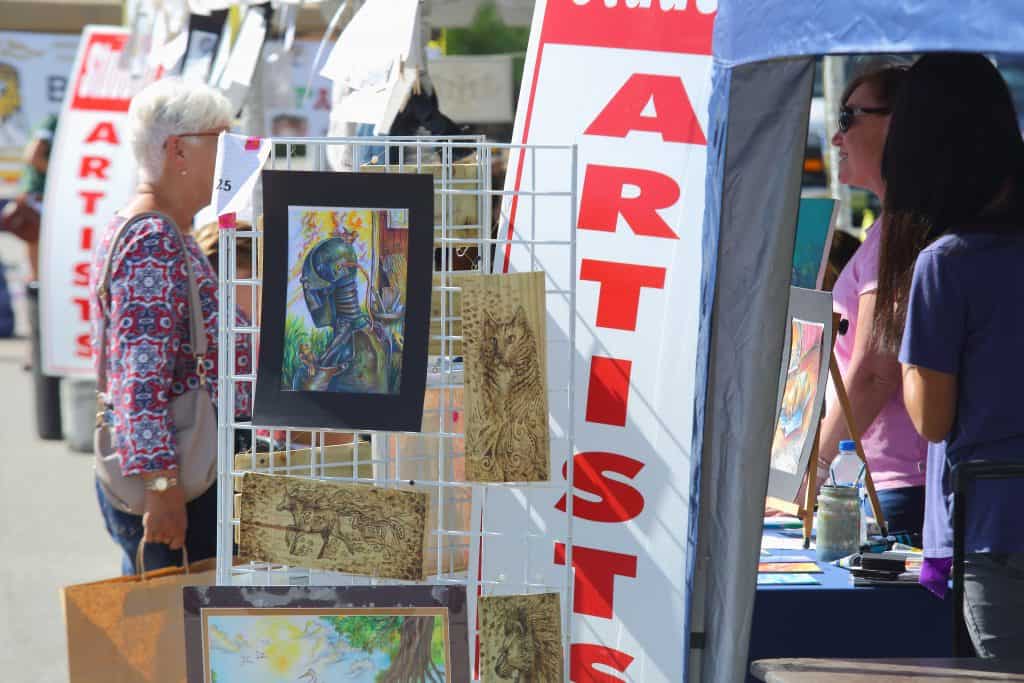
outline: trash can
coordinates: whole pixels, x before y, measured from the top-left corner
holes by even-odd
[[[37,434],[40,439],[57,440],[62,438],[59,388],[60,378],[43,375],[40,333],[39,298],[39,282],[31,282],[26,289],[28,314],[30,325],[30,336],[35,407],[35,418]]]
[[[60,385],[62,423],[64,440],[72,451],[86,453],[93,452],[93,440],[96,418],[96,399],[97,383],[94,379],[64,378]]]

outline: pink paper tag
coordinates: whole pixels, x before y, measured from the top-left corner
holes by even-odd
[[[257,137],[249,137],[246,141],[244,147],[246,151],[259,151],[261,138]]]
[[[218,221],[219,229],[234,229],[236,226],[236,214],[233,212],[219,216]]]

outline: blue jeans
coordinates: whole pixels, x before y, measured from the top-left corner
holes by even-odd
[[[190,563],[216,556],[217,510],[217,487],[216,483],[201,496],[186,504],[187,521],[186,542]],[[122,550],[122,573],[127,576],[137,574],[139,568],[135,566],[137,549],[143,535],[142,517],[118,510],[109,503],[98,482],[95,485],[100,508],[108,533]],[[182,565],[182,551],[171,551],[166,544],[146,544],[143,557],[146,571]]]
[[[877,491],[879,500],[890,535],[901,534],[907,536],[911,544],[917,547],[921,547],[924,516],[924,486],[915,486]],[[873,515],[869,499],[865,501],[865,512]]]

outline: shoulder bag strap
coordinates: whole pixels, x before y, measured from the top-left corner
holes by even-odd
[[[145,212],[132,217],[124,221],[114,234],[104,262],[97,288],[97,297],[102,316],[98,326],[98,337],[97,390],[102,396],[107,390],[107,298],[115,252],[127,228],[131,225],[148,218],[160,218],[169,225],[179,244],[185,263],[188,280],[189,330],[191,348],[197,364],[197,372],[201,382],[205,379],[205,371],[204,358],[208,350],[207,340],[198,284],[191,261],[191,254],[186,245],[184,237],[173,220],[161,212]]]

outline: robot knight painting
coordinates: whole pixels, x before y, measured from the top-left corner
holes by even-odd
[[[281,382],[283,390],[396,395],[400,391],[407,283],[408,249],[408,210],[400,209],[288,206],[288,286]]]

